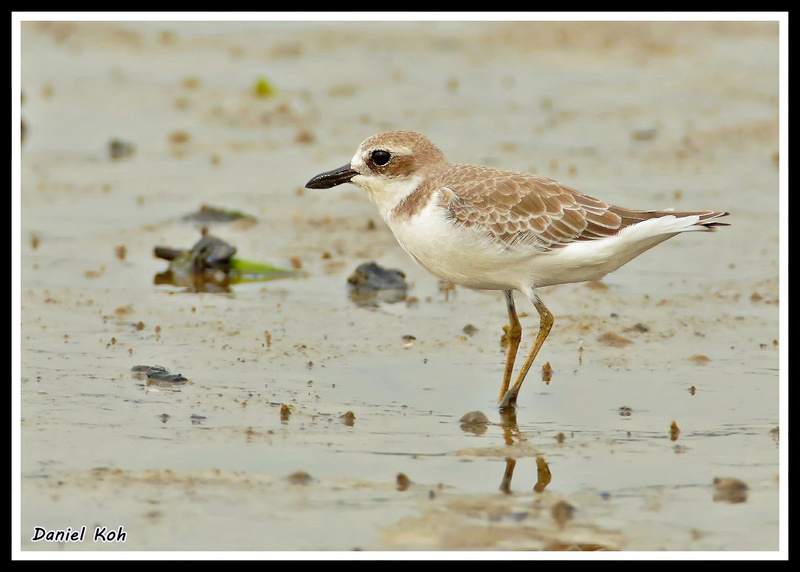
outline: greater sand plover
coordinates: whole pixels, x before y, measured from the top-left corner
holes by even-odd
[[[679,233],[690,231],[710,231],[727,224],[716,221],[729,213],[722,211],[675,211],[635,210],[615,206],[538,175],[474,165],[449,163],[443,152],[423,135],[409,131],[391,131],[371,136],[361,144],[348,165],[314,176],[305,186],[311,189],[325,189],[349,182],[367,192],[403,249],[422,267],[440,278],[471,289],[504,291],[509,318],[507,355],[499,399],[501,411],[515,407],[519,390],[553,323],[553,317],[536,292],[543,286],[598,280],[649,249]],[[512,386],[510,382],[522,331],[513,299],[514,289],[528,296],[540,316],[539,332]]]

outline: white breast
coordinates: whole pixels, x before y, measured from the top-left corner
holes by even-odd
[[[531,247],[509,250],[504,243],[489,236],[479,228],[466,228],[457,224],[447,216],[447,210],[440,205],[439,196],[435,196],[428,205],[412,218],[388,218],[387,222],[401,246],[418,264],[436,276],[469,288],[501,290],[529,287],[533,276],[530,267],[531,259],[538,251]]]
[[[441,206],[438,195],[412,219],[388,216],[387,222],[401,246],[421,266],[436,276],[472,289],[509,290],[513,289],[525,291],[529,288],[601,279],[645,251],[680,232],[696,229],[697,216],[679,218],[668,216],[647,220],[628,227],[615,236],[589,241],[580,241],[549,251],[543,251],[534,245],[524,244],[513,247],[493,237],[477,226],[466,228],[449,218],[447,209]]]

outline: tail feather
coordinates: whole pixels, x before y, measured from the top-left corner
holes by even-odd
[[[705,230],[713,231],[716,227],[729,226],[729,223],[720,222],[716,220],[729,214],[727,211],[712,211],[708,210],[700,211],[649,210],[634,210],[611,206],[609,210],[620,216],[622,220],[622,228],[642,222],[646,220],[668,216],[673,216],[679,219],[685,217],[696,216],[700,219],[692,226],[699,227],[704,227]]]
[[[724,211],[707,211],[695,213],[700,215],[700,220],[697,224],[697,226],[702,226],[710,231],[714,231],[718,227],[730,226],[730,223],[716,221],[715,219],[729,215],[729,213]],[[691,213],[679,213],[682,214],[693,214]]]

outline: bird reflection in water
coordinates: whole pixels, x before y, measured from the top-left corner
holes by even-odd
[[[515,409],[506,409],[500,411],[501,419],[500,426],[503,432],[504,445],[510,446],[516,443],[525,441],[525,436],[520,432],[517,422]],[[460,420],[462,430],[480,436],[486,433],[488,426],[492,424],[484,413],[478,411],[474,411],[464,415]],[[537,481],[532,489],[536,492],[543,492],[551,481],[552,477],[548,464],[541,455],[536,455]],[[517,462],[517,458],[507,457],[505,469],[499,489],[502,493],[511,494],[511,482]]]

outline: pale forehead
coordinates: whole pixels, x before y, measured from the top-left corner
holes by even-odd
[[[412,138],[405,136],[405,132],[386,132],[366,138],[359,147],[351,161],[351,165],[358,166],[365,165],[364,160],[372,151],[379,149],[386,150],[394,154],[412,155],[413,151],[408,145]]]
[[[443,153],[428,139],[424,135],[411,131],[390,131],[371,136],[363,141],[351,162],[352,167],[363,167],[370,158],[371,153],[377,150],[385,150],[395,156],[403,156],[413,158],[415,166],[419,167],[420,165],[446,163]]]

